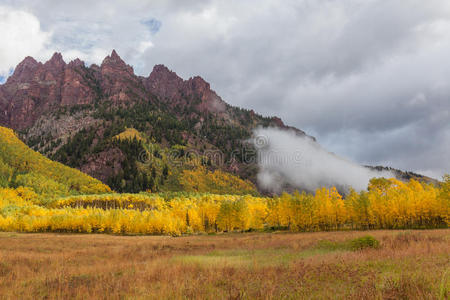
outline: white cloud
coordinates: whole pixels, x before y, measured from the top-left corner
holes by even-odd
[[[367,188],[370,179],[376,177],[381,177],[390,178],[394,176],[389,172],[381,172],[373,171],[327,151],[314,141],[307,137],[295,135],[295,132],[276,129],[274,128],[260,128],[254,131],[254,137],[253,142],[258,152],[258,160],[259,170],[258,179],[260,186],[269,190],[277,192],[281,191],[286,184],[311,191],[324,186],[330,187],[335,186],[342,190],[348,191],[350,187],[359,191]]]
[[[152,42],[150,41],[144,41],[140,42],[140,43],[138,47],[138,51],[141,53],[145,52],[145,51],[154,46]]]
[[[0,48],[0,76],[7,76],[12,67],[13,68],[26,56],[33,56],[40,58],[46,55],[46,47],[51,37],[51,33],[42,31],[40,26],[40,22],[37,17],[30,13],[5,6],[0,6],[0,35],[1,39]]]

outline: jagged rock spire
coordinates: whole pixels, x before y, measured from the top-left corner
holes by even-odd
[[[117,54],[116,50],[113,50],[111,54],[104,59],[101,65],[102,72],[108,72],[113,70],[111,69],[119,70],[117,69],[126,70],[132,74],[134,74],[133,68],[125,63],[123,59]]]
[[[32,77],[33,76],[36,69],[41,63],[37,62],[33,57],[29,56],[28,56],[18,64],[14,70],[13,74],[8,79],[8,80],[24,82],[28,82]]]

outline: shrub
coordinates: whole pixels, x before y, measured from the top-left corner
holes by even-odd
[[[350,248],[355,251],[358,250],[362,250],[368,248],[378,248],[379,246],[379,241],[374,238],[375,237],[369,236],[365,236],[352,240],[350,243]]]

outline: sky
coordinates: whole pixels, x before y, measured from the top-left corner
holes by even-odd
[[[27,55],[42,61],[48,60],[55,51],[61,52],[66,62],[78,57],[89,63],[99,63],[114,49],[140,75],[148,76],[155,64],[164,64],[184,78],[201,75],[210,85],[228,103],[250,109],[268,116],[279,116],[288,124],[299,128],[314,136],[329,151],[362,164],[384,165],[425,174],[438,178],[450,170],[450,0],[283,0],[246,0],[150,1],[136,0],[118,1],[0,0],[0,82],[4,81],[18,63]]]

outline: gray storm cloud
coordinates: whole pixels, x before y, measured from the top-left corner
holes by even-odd
[[[450,68],[447,57],[450,50],[450,1],[442,0],[347,0],[335,1],[287,0],[283,1],[263,0],[130,1],[113,1],[0,0],[0,76],[4,77],[28,54],[40,60],[48,60],[55,51],[62,52],[66,61],[79,57],[88,63],[99,63],[115,48],[124,60],[132,65],[138,75],[148,76],[155,64],[164,64],[184,78],[200,75],[211,84],[212,88],[229,104],[253,110],[267,116],[279,116],[284,122],[308,132],[319,138],[325,148],[362,164],[388,166],[439,178],[450,170],[448,151],[450,147]]]
[[[257,151],[258,162],[260,170],[258,174],[258,182],[262,188],[275,192],[280,192],[284,186],[289,185],[301,189],[312,191],[318,188],[336,186],[342,190],[347,190],[351,187],[357,191],[366,189],[370,179],[376,177],[384,177],[388,178],[394,176],[389,172],[379,172],[370,170],[355,163],[340,157],[327,151],[319,144],[309,137],[297,135],[294,131],[281,130],[274,128],[259,128],[254,131],[254,135],[252,141]]]

